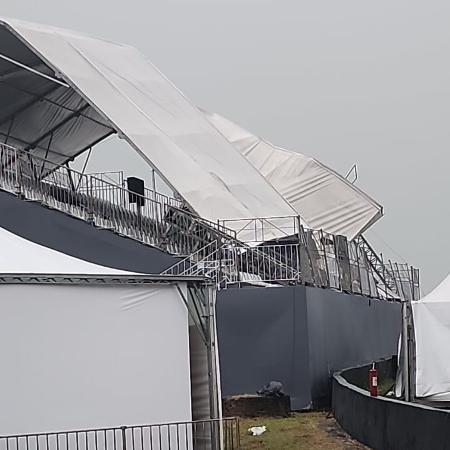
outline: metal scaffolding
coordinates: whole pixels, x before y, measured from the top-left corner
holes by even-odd
[[[204,219],[185,209],[180,200],[147,189],[142,196],[123,187],[123,173],[113,174],[119,182],[103,174],[84,174],[24,151],[0,143],[0,188],[21,198],[35,201],[89,222],[98,227],[105,228],[178,256],[184,256],[183,260],[167,270],[164,274],[189,275],[210,278],[221,288],[233,285],[241,286],[248,283],[269,284],[301,284],[333,289],[380,299],[399,300],[419,297],[419,271],[407,265],[385,261],[373,249],[362,235],[350,242],[345,237],[307,228],[303,225],[299,216],[226,220],[215,223]],[[275,232],[282,237],[274,241],[267,241]]]

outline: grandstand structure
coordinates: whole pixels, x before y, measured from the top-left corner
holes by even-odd
[[[299,216],[291,216],[291,227],[286,227],[288,217],[281,218],[283,226],[278,226],[280,218],[263,218],[239,219],[242,230],[229,227],[230,220],[212,222],[197,215],[185,207],[181,200],[147,189],[143,195],[130,190],[123,184],[115,183],[101,175],[82,173],[5,144],[0,144],[0,188],[26,201],[33,201],[86,221],[97,227],[108,229],[183,259],[163,272],[171,275],[202,276],[213,279],[219,289],[250,284],[263,285],[277,284],[282,285],[302,284],[340,290],[370,297],[395,300],[416,296],[419,288],[418,271],[403,264],[383,261],[361,234],[349,242],[346,237],[304,227]],[[283,236],[275,240],[265,240],[265,234],[274,230],[282,231]],[[238,235],[243,232],[247,237],[252,235],[252,240],[241,240]],[[42,175],[44,166],[48,173]]]
[[[418,270],[407,265],[384,260],[369,244],[363,233],[383,215],[382,207],[348,180],[315,159],[277,147],[216,114],[207,113],[194,105],[134,48],[51,27],[4,19],[0,23],[0,96],[2,103],[0,117],[0,188],[27,201],[37,202],[182,258],[164,274],[202,276],[213,279],[220,290],[231,286],[300,284],[334,289],[380,299],[398,300],[417,297],[419,289]],[[134,179],[81,172],[70,167],[71,162],[111,135],[115,135],[127,142],[162,179],[171,196],[146,188]]]

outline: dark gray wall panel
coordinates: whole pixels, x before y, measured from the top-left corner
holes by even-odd
[[[249,288],[223,290],[219,292],[217,306],[218,331],[222,387],[224,395],[244,393],[253,393],[270,381],[279,381],[283,383],[285,392],[291,396],[291,403],[294,408],[302,408],[310,403],[309,385],[307,332],[306,319],[306,306],[304,288]]]
[[[401,326],[401,310],[399,304],[370,299],[326,289],[297,286],[280,288],[263,288],[249,287],[241,289],[230,289],[219,292],[218,301],[218,320],[219,348],[221,360],[222,388],[224,394],[253,393],[269,380],[281,380],[293,399],[292,406],[297,409],[309,406],[311,399],[315,407],[328,406],[331,402],[331,376],[337,370],[389,357],[396,353]]]
[[[331,377],[334,372],[345,368],[368,363],[377,360],[390,357],[397,353],[398,340],[401,329],[401,305],[397,303],[376,300],[354,295],[349,295],[331,290],[306,287],[307,303],[309,347],[310,361],[310,370],[312,385],[312,396],[316,406],[330,405]]]
[[[56,210],[52,210],[38,203],[21,200],[10,194],[0,191],[0,227],[12,232],[29,240],[72,256],[94,263],[119,269],[150,274],[161,272],[175,263],[177,259],[154,248],[125,237],[120,236],[111,231],[96,228],[84,221],[76,219]]]

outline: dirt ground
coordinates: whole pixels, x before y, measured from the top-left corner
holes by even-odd
[[[264,418],[240,419],[241,441],[241,450],[371,450],[354,440],[339,427],[334,418],[330,416],[325,412],[308,412],[306,413],[297,413],[288,418]],[[253,426],[261,426],[263,425],[267,426],[267,430],[262,436],[251,436],[247,430]]]

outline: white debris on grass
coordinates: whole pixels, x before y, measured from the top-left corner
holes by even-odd
[[[266,430],[266,426],[256,426],[248,429],[248,433],[253,435],[254,436],[259,436],[263,434],[267,429]]]

